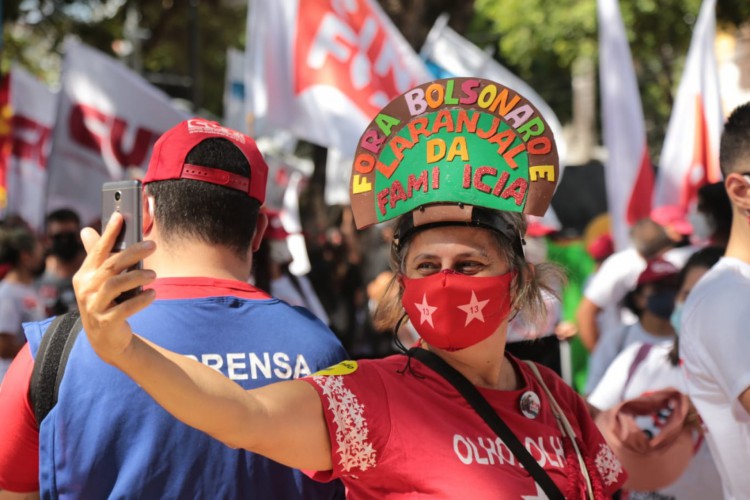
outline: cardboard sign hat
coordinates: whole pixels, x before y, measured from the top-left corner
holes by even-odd
[[[558,178],[558,155],[552,131],[537,109],[525,98],[513,90],[492,81],[475,78],[451,78],[426,83],[408,91],[383,108],[367,128],[357,145],[351,179],[351,203],[356,225],[359,229],[414,211],[414,226],[448,220],[472,222],[476,217],[474,207],[481,207],[483,212],[504,211],[543,216],[549,206]]]

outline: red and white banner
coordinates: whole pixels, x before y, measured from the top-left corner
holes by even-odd
[[[20,215],[36,231],[43,231],[45,212],[45,200],[47,184],[47,165],[50,152],[52,131],[55,119],[56,96],[49,88],[21,67],[15,66],[10,71],[10,102],[12,110],[11,131],[12,149],[8,159],[7,178],[7,213]]]
[[[150,84],[123,64],[87,46],[71,41],[66,46],[57,116],[53,137],[53,147],[49,162],[48,211],[65,206],[78,211],[85,224],[99,218],[101,209],[101,184],[107,181],[142,177],[147,167],[152,146],[160,135],[187,116],[171,104],[167,95]]]
[[[650,214],[654,177],[653,170],[648,151],[643,110],[631,54],[619,7],[618,0],[597,0],[599,27],[599,64],[602,112],[603,141],[608,153],[605,169],[605,182],[613,237],[617,250],[629,247],[629,225]]]
[[[698,188],[705,184],[720,181],[722,177],[719,165],[719,143],[724,120],[720,97],[717,64],[714,49],[716,0],[704,0],[695,26],[683,73],[671,114],[659,163],[660,167],[654,197],[654,206],[673,205],[679,206],[686,213],[695,199]]]
[[[385,104],[411,87],[430,79],[429,74],[421,61],[374,0],[275,0],[249,2],[245,75],[247,106],[254,119],[254,135],[261,135],[274,128],[288,129],[299,137],[320,145],[337,148],[345,154],[353,154],[357,142],[369,122]]]

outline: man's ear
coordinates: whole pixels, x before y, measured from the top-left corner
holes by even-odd
[[[259,248],[263,239],[263,237],[268,225],[268,218],[266,212],[260,211],[257,218],[255,231],[252,238],[251,247],[252,252],[256,252]]]
[[[730,173],[725,180],[725,187],[732,204],[742,210],[750,210],[750,182],[744,175],[737,173]]]
[[[153,226],[154,218],[154,197],[148,196],[147,192],[143,189],[142,196],[142,233],[144,238],[148,236]]]

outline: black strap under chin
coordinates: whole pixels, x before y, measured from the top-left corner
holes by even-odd
[[[537,462],[472,383],[456,370],[438,356],[433,353],[421,348],[416,347],[409,350],[407,355],[412,356],[446,379],[466,400],[508,447],[519,461],[545,493],[550,500],[565,500],[563,494],[548,474]]]

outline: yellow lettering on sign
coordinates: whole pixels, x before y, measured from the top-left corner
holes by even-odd
[[[358,194],[371,191],[372,189],[372,185],[366,177],[358,174],[354,174],[352,180],[352,194]]]
[[[538,166],[529,166],[529,177],[531,181],[537,181],[540,179],[544,179],[550,182],[555,182],[555,170],[553,165],[542,165]]]
[[[427,163],[433,163],[440,160],[445,156],[446,150],[446,145],[443,139],[436,138],[428,140],[427,145]]]
[[[463,136],[457,136],[453,141],[449,150],[447,154],[447,161],[452,161],[457,155],[464,161],[469,161],[469,157],[468,150],[466,142],[466,138]]]

